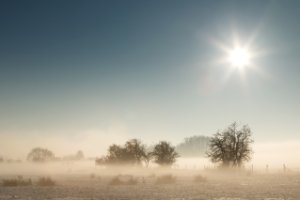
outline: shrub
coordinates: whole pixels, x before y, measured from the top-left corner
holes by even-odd
[[[176,177],[170,174],[168,175],[164,175],[157,178],[156,183],[159,184],[171,184],[176,182]]]
[[[136,185],[138,182],[139,181],[135,178],[131,176],[130,175],[128,179],[128,177],[123,177],[126,178],[122,180],[120,176],[117,176],[115,177],[111,180],[109,184],[112,185]]]
[[[93,179],[97,176],[93,173],[90,174],[90,179]]]
[[[138,182],[138,180],[132,177],[127,181],[126,180],[125,185],[136,185]]]
[[[109,184],[112,185],[122,185],[123,183],[118,176],[116,177],[115,177],[111,180]]]
[[[207,182],[207,181],[206,177],[204,177],[201,175],[196,175],[194,178],[194,182],[200,183]]]
[[[40,186],[54,186],[56,183],[49,177],[43,177],[39,178],[39,180],[37,181],[37,185]]]
[[[5,179],[2,181],[2,185],[5,187],[9,187],[22,186],[28,186],[32,185],[32,183],[31,179],[25,180],[24,180],[22,176],[18,176],[18,178],[12,179]]]

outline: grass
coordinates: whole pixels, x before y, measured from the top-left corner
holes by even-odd
[[[166,175],[164,175],[157,177],[156,182],[158,184],[172,184],[176,182],[176,177],[170,174]]]
[[[55,186],[56,185],[55,181],[54,181],[49,177],[43,177],[39,178],[39,180],[37,181],[37,185],[40,186]]]
[[[196,175],[194,178],[194,182],[201,183],[207,182],[207,178],[202,176],[203,175]]]
[[[29,186],[33,184],[32,183],[31,179],[26,179],[28,180],[23,179],[23,177],[21,176],[16,177],[18,178],[10,179],[4,179],[2,182],[2,186],[7,187],[25,186]]]

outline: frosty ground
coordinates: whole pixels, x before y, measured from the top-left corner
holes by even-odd
[[[214,170],[164,170],[160,171],[150,170],[145,170],[141,172],[137,170],[124,171],[112,170],[98,169],[92,173],[60,173],[50,174],[51,178],[56,182],[55,186],[39,186],[35,183],[38,178],[42,176],[48,176],[48,174],[25,173],[22,178],[26,180],[31,177],[33,184],[29,186],[0,186],[0,200],[14,199],[35,200],[49,199],[56,200],[78,200],[105,199],[109,200],[118,199],[148,200],[157,199],[162,199],[211,200],[244,200],[248,199],[261,200],[296,200],[300,199],[300,174],[297,172],[275,172],[271,173],[259,172],[221,172]],[[176,178],[175,182],[165,183],[158,183],[157,179],[168,174]],[[0,180],[11,179],[16,178],[18,174],[10,173],[12,174],[1,174]],[[117,177],[126,182],[118,184],[112,184],[112,180]],[[205,178],[203,181],[194,181],[198,174]],[[136,180],[131,185],[125,181],[129,179]]]

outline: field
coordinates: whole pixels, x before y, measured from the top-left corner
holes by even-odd
[[[50,199],[55,200],[84,200],[101,199],[105,200],[116,199],[131,199],[136,200],[147,199],[152,200],[156,199],[191,200],[201,199],[206,200],[245,200],[249,199],[260,200],[296,200],[300,198],[300,174],[296,172],[274,172],[270,173],[260,172],[221,172],[214,170],[159,170],[150,169],[141,171],[133,169],[124,171],[115,170],[95,169],[93,173],[80,173],[76,172],[60,173],[56,172],[51,174],[51,180],[55,180],[55,185],[39,185],[38,181],[41,177],[49,175],[41,172],[30,174],[28,171],[22,176],[13,173],[7,174],[1,173],[0,200],[7,200],[11,199],[34,200]],[[24,186],[3,186],[4,180],[9,180],[18,179],[27,180],[30,178],[33,184]]]

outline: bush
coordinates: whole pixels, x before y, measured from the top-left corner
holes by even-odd
[[[57,184],[49,177],[41,177],[43,178],[39,178],[38,182],[37,180],[37,185],[40,186],[53,186]]]
[[[112,185],[136,185],[138,182],[139,181],[135,178],[131,176],[127,179],[127,178],[124,180],[122,180],[120,176],[117,176],[115,177],[111,180],[109,184]]]
[[[137,179],[136,179],[132,177],[127,181],[124,183],[127,185],[136,185],[138,183]]]
[[[202,175],[198,175],[194,177],[194,182],[200,183],[207,182],[207,181],[206,177],[203,177]]]
[[[96,177],[97,176],[93,173],[90,174],[90,179],[95,179]]]
[[[22,186],[28,186],[32,185],[32,183],[31,179],[25,180],[24,180],[22,176],[18,176],[18,178],[12,179],[5,179],[2,181],[2,185],[5,187],[9,187]]]
[[[171,175],[164,175],[157,178],[156,183],[159,184],[171,184],[176,182],[176,177],[170,174]]]
[[[123,183],[118,176],[116,177],[115,177],[111,180],[109,184],[112,185],[122,185]]]

